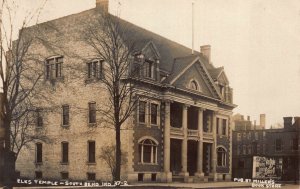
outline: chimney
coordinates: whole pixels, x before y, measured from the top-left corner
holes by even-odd
[[[284,128],[287,128],[292,126],[292,123],[293,117],[285,117],[283,118],[284,120]]]
[[[107,13],[108,12],[109,0],[96,0],[96,8],[98,8],[102,10]]]
[[[266,122],[266,115],[264,114],[260,114],[260,126],[263,130],[265,128]]]
[[[300,129],[300,117],[294,117],[294,126],[299,127]]]
[[[209,63],[211,63],[211,46],[209,45],[203,45],[205,46],[200,46],[200,52],[202,53]]]

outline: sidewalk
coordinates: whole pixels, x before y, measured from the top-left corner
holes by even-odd
[[[156,188],[160,186],[166,187],[177,188],[249,188],[251,187],[251,183],[233,182],[212,182],[194,183],[186,183],[175,182],[171,183],[137,183],[132,185],[135,186],[153,186]]]

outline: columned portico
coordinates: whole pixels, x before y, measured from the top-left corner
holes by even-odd
[[[210,179],[217,180],[217,154],[216,150],[217,138],[217,112],[213,109],[208,109],[204,108],[177,102],[172,102],[172,104],[166,102],[166,114],[164,136],[164,179],[181,178],[186,182],[190,182],[194,179],[201,181],[207,181]],[[192,178],[189,176],[196,176]],[[170,176],[172,172],[173,176]]]
[[[182,169],[180,174],[183,176],[184,176],[184,180],[187,181],[189,174],[187,170],[187,156],[188,150],[187,152],[188,142],[188,135],[187,118],[187,112],[188,106],[184,104],[183,103],[182,114],[182,126],[183,132],[182,149],[182,159],[181,157],[182,165]]]

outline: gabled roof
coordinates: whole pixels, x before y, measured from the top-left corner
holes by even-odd
[[[216,96],[219,96],[218,92],[215,88],[214,80],[223,72],[223,67],[217,68],[210,64],[201,52],[195,51],[192,55],[192,50],[189,48],[145,29],[117,17],[113,17],[120,22],[120,24],[126,28],[126,37],[128,41],[135,41],[135,48],[140,51],[141,51],[149,46],[153,47],[154,51],[160,59],[159,68],[165,72],[165,73],[169,73],[168,77],[163,82],[169,83],[173,80],[186,69],[192,64],[198,60],[204,68],[204,73],[213,89]],[[52,25],[58,26],[64,32],[69,30],[77,32],[81,30],[77,28],[82,26],[84,30],[84,24],[88,22],[97,22],[98,15],[100,14],[99,9],[95,8],[75,14],[49,21],[43,24],[51,26]],[[67,27],[72,29],[66,29]]]

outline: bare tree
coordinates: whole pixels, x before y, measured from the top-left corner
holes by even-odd
[[[136,83],[134,78],[139,75],[138,73],[140,69],[139,67],[134,67],[133,64],[138,53],[136,47],[137,41],[135,41],[133,36],[129,37],[130,32],[128,26],[117,17],[109,14],[104,11],[100,11],[100,15],[96,22],[87,27],[83,35],[83,39],[94,51],[96,55],[104,64],[102,72],[104,74],[99,78],[101,84],[108,93],[108,102],[101,104],[102,108],[98,110],[106,123],[112,126],[115,131],[116,153],[115,167],[114,180],[120,180],[121,164],[121,130],[127,129],[124,124],[136,109],[137,103],[141,94],[137,95],[138,91],[137,90]]]
[[[110,145],[108,146],[104,146],[101,148],[100,157],[109,167],[111,172],[112,177],[115,178],[116,174],[116,146],[114,145]],[[122,152],[121,159],[121,165],[123,165],[126,161],[126,155],[123,153]]]
[[[35,109],[31,100],[33,96],[37,93],[39,86],[39,82],[43,75],[43,70],[41,66],[43,63],[43,59],[39,56],[32,53],[30,49],[35,39],[35,33],[27,29],[26,27],[36,16],[40,12],[40,8],[33,12],[28,17],[24,18],[23,23],[18,32],[17,40],[12,39],[17,26],[14,24],[13,17],[15,13],[15,5],[3,0],[1,6],[1,12],[5,12],[5,17],[6,23],[3,23],[2,16],[0,25],[1,29],[0,36],[1,43],[0,56],[0,79],[2,86],[2,101],[0,113],[0,118],[3,123],[4,131],[4,159],[5,163],[1,171],[4,175],[4,183],[11,187],[11,180],[14,173],[15,162],[20,151],[20,150],[30,142],[37,140],[45,140],[45,135],[34,136],[32,128],[34,120]]]

